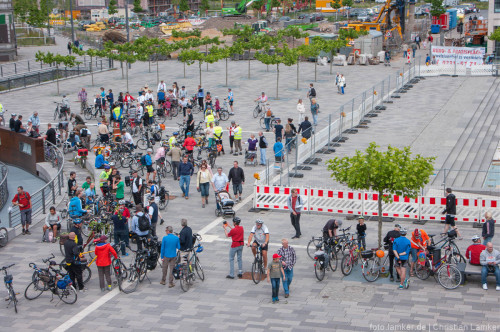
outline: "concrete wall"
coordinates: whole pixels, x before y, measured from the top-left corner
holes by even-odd
[[[38,176],[36,165],[36,163],[45,161],[44,157],[43,140],[31,138],[23,134],[14,132],[9,129],[0,128],[0,160],[5,163],[19,167],[34,175]],[[23,119],[23,123],[27,123],[27,119]],[[21,150],[22,147],[24,151]]]

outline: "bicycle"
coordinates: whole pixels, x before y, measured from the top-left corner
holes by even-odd
[[[68,120],[69,110],[67,108],[63,110],[63,108],[62,103],[58,102],[53,102],[56,104],[56,108],[54,112],[54,120],[61,119],[63,115],[64,116],[66,121]]]
[[[81,113],[85,111],[83,110],[86,110],[89,106],[87,102],[87,100],[81,100],[80,104],[81,108]]]
[[[8,232],[6,228],[5,227],[1,227],[0,230],[0,247],[5,247],[7,245],[8,241]]]
[[[74,304],[77,300],[77,293],[68,274],[66,274],[52,267],[58,263],[51,262],[48,269],[46,270],[48,274],[40,276],[40,278],[31,282],[27,287],[24,294],[26,299],[31,300],[37,299],[43,292],[50,290],[52,296],[51,303],[53,300],[56,294],[62,302],[69,304]],[[30,263],[30,267],[37,268],[35,263]]]
[[[337,236],[335,237],[334,244],[335,244],[334,249],[336,256],[342,250],[342,254],[345,249],[347,241],[350,234],[345,232],[350,230],[351,226],[348,227],[344,229],[342,229],[338,231],[343,232],[343,235]],[[323,243],[323,237],[315,237],[313,236],[311,240],[309,242],[307,246],[307,252],[309,257],[314,260],[315,253],[317,250],[318,245]]]
[[[455,266],[456,262],[450,263],[449,258],[445,255],[441,257],[440,253],[440,249],[431,248],[428,249],[433,253],[426,254],[424,259],[419,258],[414,268],[415,275],[422,280],[426,280],[430,275],[437,276],[437,280],[441,286],[447,289],[455,289],[462,283],[463,277],[459,269]],[[440,258],[436,259],[437,255]]]
[[[431,243],[430,247],[438,249],[445,249],[445,257],[447,257],[447,263],[454,262],[466,263],[465,259],[461,253],[458,247],[453,240],[456,238],[456,233],[451,235],[450,237],[450,233],[441,233],[442,239],[436,243],[434,243],[434,235],[428,235],[431,239]]]
[[[13,276],[12,274],[8,274],[8,269],[15,265],[16,264],[10,264],[12,265],[5,266],[0,269],[0,271],[4,271],[4,283],[9,295],[8,296],[8,301],[7,308],[12,303],[14,304],[14,308],[16,313],[18,312],[17,307],[18,300],[17,300],[15,291],[14,291],[12,283],[13,283]]]
[[[357,244],[353,244],[349,249],[349,250],[348,254],[344,255],[341,262],[341,270],[344,275],[347,276],[352,272],[353,265],[357,265],[361,256],[360,252],[358,248]]]
[[[186,261],[190,253],[188,252],[181,256],[181,251],[178,251],[177,262],[176,268],[178,269],[178,277],[181,288],[184,292],[188,292],[189,288],[193,283],[195,279],[195,273],[193,272],[193,268],[191,264],[191,259],[187,263]],[[180,263],[182,259],[185,262]]]
[[[269,104],[264,102],[258,101],[253,111],[253,117],[256,118],[262,113],[265,116],[266,106],[269,106]]]
[[[334,243],[328,243],[332,241],[322,242],[316,245],[317,250],[314,255],[314,268],[316,277],[319,281],[323,280],[326,273],[328,266],[334,273],[336,271],[338,263],[336,254],[334,248]],[[324,250],[321,250],[322,246],[324,247]]]
[[[91,257],[91,261],[86,264],[81,264],[82,268],[82,280],[85,285],[91,279],[92,273],[90,266],[96,261],[97,257],[98,256],[90,255],[95,253],[95,250],[90,250],[92,251],[88,251],[80,253],[80,257],[82,257],[87,254]],[[60,271],[61,270],[66,270],[66,258],[64,258],[59,264]]]
[[[194,245],[192,249],[192,254],[190,260],[190,265],[194,266],[196,273],[200,279],[200,280],[204,281],[205,277],[204,276],[204,272],[197,254],[203,252],[204,248],[201,244],[202,243],[198,243],[195,247]],[[195,233],[194,235],[193,233],[193,238],[195,238],[195,241],[201,241],[202,239],[201,235]]]
[[[97,106],[91,105],[84,109],[84,117],[86,120],[90,120],[93,118],[97,118],[98,113],[100,118],[101,116],[102,118],[103,110],[102,106]]]
[[[273,127],[278,124],[278,120],[280,120],[280,118],[273,115],[272,114],[270,121],[269,127],[271,128],[275,128]],[[266,129],[265,118],[266,117],[261,117],[260,120],[260,125],[262,129]]]
[[[365,279],[369,282],[373,282],[377,280],[381,274],[388,273],[390,265],[389,259],[389,255],[384,253],[384,260],[376,253],[379,251],[378,247],[370,250],[361,252],[362,264],[362,274]]]
[[[230,115],[229,110],[229,105],[227,99],[228,98],[224,98],[223,106],[217,111],[215,112],[219,113],[219,118],[221,121],[225,121],[228,120]]]
[[[257,284],[262,280],[265,275],[265,268],[263,264],[263,259],[261,250],[261,246],[258,246],[256,251],[257,251],[255,256],[254,261],[252,264],[251,273],[252,271],[252,279],[255,284]]]
[[[133,292],[137,289],[138,283],[143,281],[147,277],[147,273],[146,258],[149,252],[145,249],[135,251],[128,246],[126,247],[137,255],[136,256],[133,264],[130,264],[129,268],[124,268],[123,270],[124,264],[120,267],[123,269],[120,275],[118,279],[118,284],[120,291],[129,294]]]

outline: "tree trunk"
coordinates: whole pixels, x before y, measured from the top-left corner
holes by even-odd
[[[57,92],[58,96],[60,93],[59,82],[58,78],[59,74],[58,67],[59,67],[57,63],[56,66],[56,78]]]
[[[266,71],[269,72],[269,65],[266,65]]]
[[[378,247],[381,248],[382,244],[382,197],[383,193],[380,191],[379,190],[378,197]]]
[[[127,61],[126,66],[126,81],[127,91],[129,91],[129,65]]]
[[[315,69],[314,67],[315,71],[314,75],[315,79],[314,79],[316,83],[317,81],[317,62],[318,60],[316,56],[315,65]]]
[[[148,64],[149,68],[148,66],[148,72],[151,73],[151,62],[149,58],[148,60]]]
[[[276,98],[278,101],[279,97],[279,64],[277,64],[277,75],[276,90]]]
[[[90,70],[91,76],[92,86],[94,86],[94,82],[93,69],[92,56],[90,59]]]
[[[332,75],[333,59],[333,55],[334,57],[333,53],[333,49],[331,52],[330,61],[330,75]]]
[[[206,46],[206,56],[208,56],[208,45],[204,45]],[[208,73],[208,62],[206,62],[206,70]]]
[[[120,61],[121,65],[121,69],[122,79],[124,79],[124,74],[123,65],[123,61]]]
[[[183,65],[184,63],[184,78],[186,78],[186,64],[184,61]]]
[[[248,79],[250,79],[250,51],[249,51],[248,66]]]
[[[299,69],[300,57],[299,60],[297,62],[297,88],[295,89],[299,90]]]
[[[199,63],[199,85],[202,85],[202,73],[201,66],[202,64],[200,60]]]
[[[228,58],[225,59],[226,65],[225,63],[226,67],[226,71],[225,73],[226,79],[226,85],[225,85],[227,88],[228,84]]]

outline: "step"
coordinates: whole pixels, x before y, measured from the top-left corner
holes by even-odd
[[[477,160],[478,165],[477,169],[485,172],[478,172],[468,177],[465,183],[466,186],[475,187],[483,187],[484,182],[486,178],[487,173],[489,169],[495,152],[500,140],[500,125],[497,119],[496,123],[498,124],[491,131],[492,134],[487,147],[484,154],[482,160]]]

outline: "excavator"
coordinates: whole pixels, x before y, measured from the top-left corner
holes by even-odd
[[[242,1],[238,3],[233,7],[224,7],[222,10],[223,15],[226,16],[240,16],[244,15],[247,11],[247,8],[256,0],[242,0]],[[269,13],[271,6],[271,0],[268,0],[267,5],[267,12],[269,15]]]
[[[347,29],[353,29],[357,31],[366,30],[374,30],[381,31],[384,35],[385,40],[394,37],[396,32],[400,37],[402,41],[405,28],[405,0],[395,0],[397,1],[386,0],[386,4],[381,8],[377,17],[373,22],[355,22],[348,24]]]

